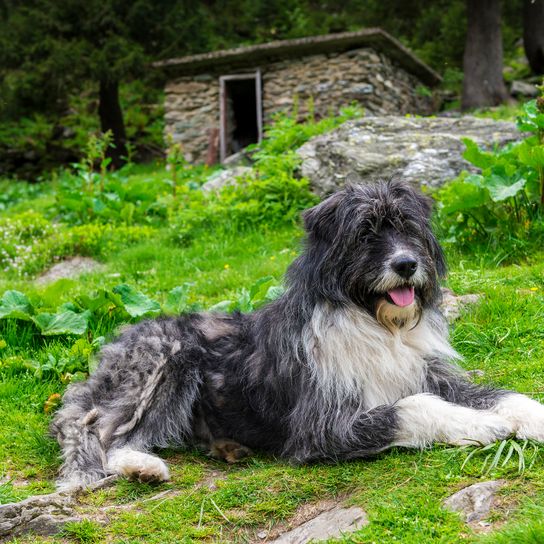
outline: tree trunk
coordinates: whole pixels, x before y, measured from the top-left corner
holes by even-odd
[[[525,52],[531,68],[535,74],[544,74],[544,0],[524,0],[523,9],[523,39]]]
[[[125,126],[122,112],[119,100],[119,85],[118,81],[101,80],[99,88],[99,103],[98,110],[102,132],[111,131],[113,138],[114,147],[109,148],[107,154],[112,159],[111,164],[116,170],[125,164],[127,155]]]
[[[500,0],[467,0],[467,35],[463,61],[464,73],[462,104],[462,110],[499,105],[507,100],[508,94],[502,77],[503,59],[503,54],[501,30]]]

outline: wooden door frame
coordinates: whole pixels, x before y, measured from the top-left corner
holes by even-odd
[[[226,82],[236,80],[255,80],[256,106],[257,127],[258,135],[258,142],[261,142],[263,135],[262,95],[261,71],[258,68],[255,72],[251,72],[240,74],[225,75],[219,77],[220,91],[220,162],[222,163],[227,157],[227,143],[226,139],[227,135],[227,102]]]

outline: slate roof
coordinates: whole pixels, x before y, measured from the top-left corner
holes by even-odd
[[[231,68],[241,68],[249,66],[263,65],[283,59],[298,58],[315,54],[339,52],[343,52],[362,47],[369,46],[385,54],[408,72],[416,76],[424,83],[431,86],[440,83],[441,77],[397,40],[380,28],[368,28],[362,30],[301,38],[277,41],[254,45],[193,55],[154,62],[152,66],[180,75],[198,74],[210,69],[219,69],[224,66]]]

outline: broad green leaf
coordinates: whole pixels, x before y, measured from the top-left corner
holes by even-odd
[[[58,301],[70,290],[77,286],[77,281],[67,278],[61,278],[56,281],[48,285],[43,291],[41,295],[41,299],[40,308],[56,308],[58,305]]]
[[[487,187],[492,200],[495,202],[499,202],[515,196],[521,191],[522,191],[526,183],[526,179],[522,178],[516,182],[509,185],[508,180],[497,175],[491,175],[487,182]]]
[[[469,176],[464,180],[456,180],[452,182],[439,193],[439,200],[441,203],[441,213],[447,215],[455,214],[477,208],[485,204],[489,201],[488,191],[477,184],[481,176],[473,175],[475,176]]]
[[[269,287],[275,283],[275,279],[271,276],[267,276],[259,279],[251,286],[249,293],[252,301],[259,300],[264,298]]]
[[[79,306],[94,313],[106,313],[114,309],[119,308],[124,311],[124,304],[120,296],[110,291],[104,289],[100,289],[95,296],[91,296],[84,294],[76,297],[76,301]]]
[[[26,296],[21,292],[14,290],[9,290],[4,293],[0,302],[0,318],[8,318],[26,320],[31,320],[33,312],[34,311],[32,305]]]
[[[544,167],[544,145],[529,145],[524,142],[525,145],[520,145],[518,151],[519,160],[525,165],[534,168]]]
[[[472,174],[470,175],[469,175],[464,178],[464,182],[479,188],[485,188],[485,177],[479,174]]]
[[[119,295],[128,314],[132,317],[140,317],[149,314],[158,314],[160,311],[160,306],[158,302],[151,299],[127,284],[122,284],[113,288],[113,293]]]
[[[462,142],[465,144],[466,148],[465,152],[463,153],[463,157],[469,162],[475,166],[479,168],[483,169],[487,168],[492,165],[495,160],[491,153],[484,152],[479,149],[477,144],[472,140],[468,138],[462,138]]]
[[[74,334],[79,335],[84,333],[87,329],[89,316],[89,312],[77,313],[67,310],[57,314],[43,313],[33,316],[32,320],[40,330],[43,335],[48,336],[53,335]]]
[[[266,298],[267,301],[271,301],[275,300],[281,296],[285,291],[284,287],[282,286],[271,286],[268,290],[265,298]]]
[[[168,313],[178,315],[188,308],[187,306],[189,295],[190,290],[194,284],[185,282],[183,285],[174,288],[168,293],[166,302],[164,306],[164,310]]]
[[[247,312],[252,311],[253,307],[249,291],[246,289],[242,289],[242,291],[236,302],[236,310],[243,312]]]
[[[226,300],[219,302],[209,308],[210,313],[211,312],[229,312],[233,311],[233,310],[236,305],[237,304],[233,301],[229,300]]]

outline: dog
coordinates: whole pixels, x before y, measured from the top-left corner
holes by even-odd
[[[424,448],[436,442],[451,444],[487,444],[511,436],[544,441],[544,405],[518,393],[472,384],[457,364],[460,357],[449,343],[446,323],[439,309],[441,297],[439,282],[446,272],[445,257],[430,227],[431,200],[400,181],[348,186],[302,214],[306,233],[304,250],[286,272],[286,290],[280,298],[249,314],[198,313],[144,321],[125,329],[119,337],[101,350],[99,367],[87,380],[68,387],[62,406],[52,421],[51,430],[61,446],[63,459],[58,486],[61,490],[84,486],[114,473],[143,481],[163,481],[169,478],[168,466],[151,450],[169,446],[199,445],[232,463],[256,449],[298,463],[368,457],[393,447]]]

